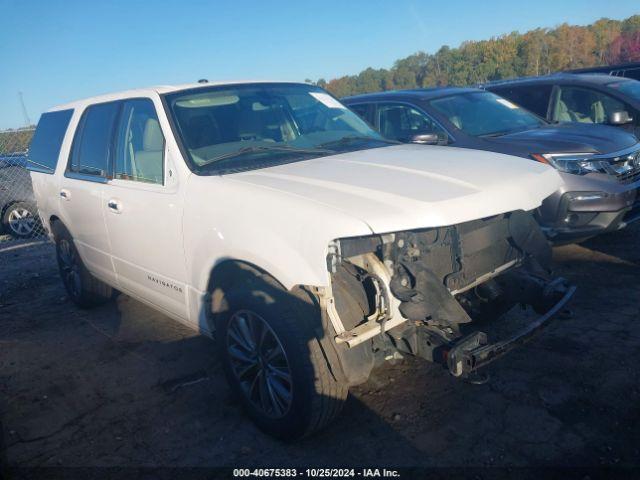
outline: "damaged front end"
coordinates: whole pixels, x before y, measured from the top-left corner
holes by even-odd
[[[517,211],[451,226],[398,232],[389,234],[337,240],[331,244],[327,261],[332,280],[326,305],[327,313],[335,335],[335,343],[343,359],[349,359],[358,351],[367,357],[388,357],[404,353],[417,355],[445,366],[455,377],[472,378],[477,370],[530,337],[547,324],[549,320],[563,309],[575,290],[562,279],[552,277],[550,272],[551,252],[549,244],[530,213]],[[501,317],[517,305],[527,306],[536,315],[522,327],[503,338],[489,340],[487,333],[478,329],[477,324],[484,326]]]

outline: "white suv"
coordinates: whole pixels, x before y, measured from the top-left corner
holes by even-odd
[[[574,290],[549,274],[550,249],[530,213],[561,185],[558,173],[545,165],[499,154],[448,147],[401,145],[385,140],[324,90],[308,84],[253,82],[149,88],[87,99],[54,108],[41,117],[28,157],[41,219],[55,241],[62,279],[71,299],[83,308],[110,299],[115,288],[216,339],[228,380],[250,416],[264,430],[281,438],[297,438],[321,428],[339,413],[350,386],[364,382],[376,363],[405,354],[418,355],[443,365],[455,376],[478,381],[476,370],[528,337],[561,309]],[[530,305],[538,314],[506,338],[489,344],[486,333],[475,330],[473,320],[496,319],[518,303]]]

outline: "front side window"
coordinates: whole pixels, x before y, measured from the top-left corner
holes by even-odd
[[[123,102],[117,134],[114,178],[148,183],[163,184],[164,139],[153,102],[149,99],[134,99]]]
[[[452,95],[430,101],[431,106],[444,115],[455,127],[472,136],[498,136],[536,128],[545,124],[544,120],[506,99],[489,92],[471,92]]]
[[[29,169],[46,173],[53,173],[56,168],[61,146],[71,118],[74,110],[63,110],[59,111],[45,113],[41,116],[29,148],[27,164]]]
[[[165,97],[182,144],[197,174],[220,174],[258,168],[350,151],[385,146],[389,144],[354,113],[319,87],[300,84],[248,84],[244,85],[206,87],[170,94]]]
[[[118,102],[92,105],[86,109],[81,119],[74,141],[68,170],[75,173],[103,177],[107,176],[109,163],[110,145],[113,125],[119,106]]]
[[[597,124],[607,123],[612,112],[627,110],[623,103],[606,94],[591,89],[571,86],[560,86],[556,95],[553,120],[559,122],[599,123]]]
[[[381,134],[387,138],[403,142],[410,142],[414,136],[421,134],[443,134],[444,132],[432,119],[417,109],[405,104],[379,104],[377,108],[378,123]]]

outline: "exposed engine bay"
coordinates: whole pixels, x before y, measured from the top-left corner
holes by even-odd
[[[335,341],[340,351],[355,350],[375,360],[376,356],[388,357],[396,352],[413,354],[445,365],[454,376],[471,377],[479,367],[488,363],[532,335],[566,304],[575,289],[560,278],[553,278],[551,274],[551,248],[530,212],[516,211],[457,225],[399,232],[383,235],[341,239],[332,243],[327,260],[331,278],[331,296],[327,305],[328,317],[335,333]],[[497,319],[518,304],[529,306],[540,316],[517,334],[489,345],[486,333],[474,329],[474,323]],[[344,357],[354,357],[355,352],[344,353]]]

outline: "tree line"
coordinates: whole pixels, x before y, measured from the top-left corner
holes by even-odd
[[[480,41],[465,41],[457,49],[444,45],[434,54],[418,52],[395,62],[391,69],[367,68],[359,73],[329,80],[320,79],[313,83],[327,89],[338,97],[356,94],[388,90],[453,85],[461,86],[520,76],[536,76],[569,69],[626,62],[640,61],[640,15],[635,15],[621,21],[603,18],[587,26],[578,26],[565,23],[553,29],[538,28],[522,34],[515,32]]]

